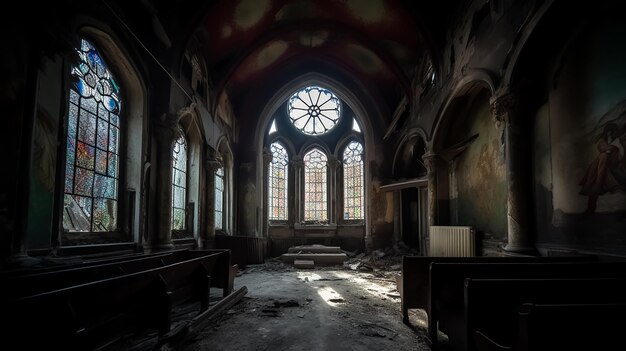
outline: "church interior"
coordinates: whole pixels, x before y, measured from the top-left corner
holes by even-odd
[[[31,347],[57,346],[69,349],[141,349],[111,343],[125,333],[156,329],[157,340],[152,349],[277,349],[304,349],[288,343],[274,344],[278,334],[301,333],[322,323],[332,326],[340,322],[310,311],[267,334],[245,334],[269,318],[251,322],[236,302],[258,300],[261,290],[274,299],[303,281],[320,291],[350,281],[352,292],[364,284],[364,265],[371,281],[380,273],[394,286],[379,304],[393,322],[358,320],[370,332],[324,339],[317,349],[524,350],[624,349],[626,342],[618,337],[626,322],[606,322],[614,317],[623,320],[626,304],[626,6],[619,0],[599,0],[591,3],[556,0],[454,0],[432,1],[388,0],[183,0],[175,1],[65,0],[34,4],[22,3],[2,14],[0,105],[4,111],[0,181],[0,280],[4,290],[0,299],[12,326],[3,330],[5,338]],[[216,328],[193,348],[187,342],[223,312],[242,323],[235,336],[258,347],[229,346]],[[200,312],[187,324],[174,322],[173,307],[197,300]],[[394,277],[357,259],[381,260],[393,256]],[[346,320],[352,306],[331,298],[325,306]],[[283,287],[279,276],[269,275],[267,263],[282,264]],[[293,291],[299,309],[315,301]],[[280,312],[284,301],[273,300]]]

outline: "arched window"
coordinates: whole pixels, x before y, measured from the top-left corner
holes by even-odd
[[[68,115],[65,166],[63,225],[64,230],[70,232],[110,232],[118,229],[118,187],[120,171],[120,147],[121,123],[120,119],[121,107],[120,88],[98,51],[91,43],[83,39],[79,48],[76,49],[80,61],[71,67],[72,82],[69,93]]]
[[[288,105],[288,113],[291,121],[295,127],[305,134],[310,135],[317,135],[326,133],[336,125],[341,115],[341,104],[339,99],[329,90],[314,86],[299,90],[290,99]]]
[[[289,159],[286,150],[280,143],[275,142],[271,144],[272,161],[269,166],[269,187],[268,191],[269,217],[270,220],[287,220],[288,212],[287,208],[288,204],[288,165]]]
[[[324,222],[328,220],[327,209],[327,157],[320,149],[313,149],[306,154],[303,159],[305,171],[305,191],[304,195],[305,201],[305,212],[304,221],[317,221]]]
[[[364,192],[363,179],[363,147],[361,143],[353,141],[348,144],[343,153],[344,187],[344,219],[363,219],[363,196]]]
[[[173,148],[172,185],[172,230],[186,230],[186,207],[187,175],[187,143],[185,138],[181,131],[181,135],[177,140]]]
[[[215,229],[223,229],[224,195],[225,182],[224,181],[224,167],[221,167],[215,171]]]

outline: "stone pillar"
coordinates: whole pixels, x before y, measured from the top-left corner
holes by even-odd
[[[262,218],[263,225],[262,236],[267,237],[269,233],[269,228],[268,230],[269,223],[268,219],[269,213],[269,167],[272,161],[273,157],[270,151],[264,148],[262,157],[263,157],[263,204],[263,220]]]
[[[504,249],[511,254],[531,254],[535,253],[530,232],[531,221],[530,210],[530,203],[532,196],[531,180],[532,176],[532,164],[530,160],[530,142],[528,133],[524,133],[525,126],[522,119],[518,97],[512,94],[507,94],[491,99],[491,107],[496,123],[505,123],[504,132],[506,170],[508,194],[507,199],[507,218],[508,242]]]
[[[438,225],[438,194],[437,190],[438,186],[438,176],[437,172],[440,161],[440,156],[429,151],[423,155],[422,159],[427,170],[428,186],[428,227]],[[428,230],[428,234],[424,241],[425,246],[424,251],[428,255],[428,250],[430,238],[430,233]]]
[[[334,155],[329,155],[327,163],[329,171],[329,204],[329,217],[328,219],[329,223],[337,223],[339,211],[337,207],[338,203],[337,198],[338,198],[337,189],[337,173],[338,167],[341,163]]]
[[[219,168],[223,166],[219,159],[217,157],[215,150],[211,149],[210,148],[205,161],[206,173],[206,198],[205,209],[207,217],[207,225],[201,240],[202,248],[212,248],[215,240],[215,173]]]
[[[172,187],[172,177],[173,157],[172,152],[175,142],[180,136],[181,131],[178,123],[181,115],[168,114],[163,114],[155,126],[155,133],[157,141],[158,161],[157,176],[157,208],[158,226],[157,232],[152,235],[152,239],[149,246],[151,251],[170,249],[174,247],[171,237],[171,225]]]
[[[300,156],[294,156],[291,162],[293,166],[294,170],[294,217],[294,223],[300,223],[303,219],[304,204],[303,199],[303,178],[304,162]]]

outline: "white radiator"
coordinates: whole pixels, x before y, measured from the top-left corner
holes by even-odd
[[[430,226],[430,237],[429,256],[453,256],[462,257],[475,256],[475,236],[473,228],[468,226]]]

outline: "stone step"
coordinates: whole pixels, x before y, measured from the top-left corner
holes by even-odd
[[[314,268],[314,261],[312,260],[305,260],[295,259],[294,262],[294,267],[297,268]]]
[[[347,259],[347,255],[343,253],[286,253],[281,256],[281,261],[288,263],[292,263],[296,260],[313,260],[315,265],[342,265],[345,260]]]
[[[310,245],[303,245],[299,246],[294,246],[289,248],[288,253],[342,253],[341,248],[338,246],[311,245]]]

